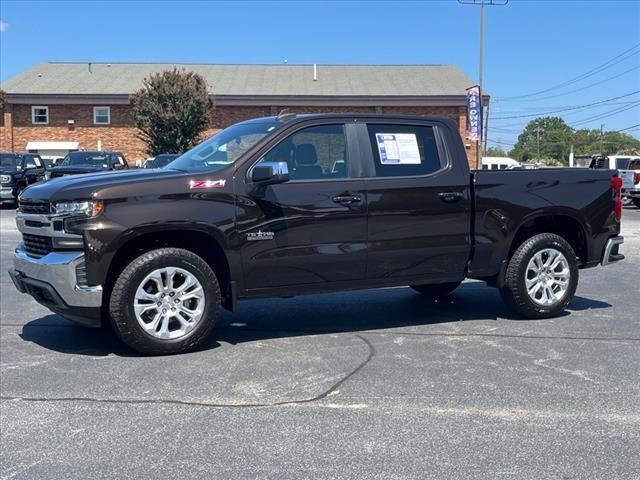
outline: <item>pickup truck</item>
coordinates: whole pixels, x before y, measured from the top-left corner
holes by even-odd
[[[48,169],[46,173],[46,180],[69,175],[74,175],[107,171],[128,169],[128,164],[123,154],[119,152],[103,151],[75,151],[67,154],[62,161],[56,163],[56,165]]]
[[[443,296],[454,290],[465,278],[479,279],[498,289],[506,303],[523,318],[544,318],[560,314],[575,294],[580,269],[608,264],[625,258],[620,252],[621,181],[612,170],[551,169],[471,172],[456,122],[447,118],[357,114],[285,115],[241,122],[223,130],[178,158],[165,168],[61,178],[31,186],[21,194],[17,222],[23,241],[16,248],[14,268],[9,271],[16,287],[56,313],[89,326],[109,324],[129,347],[146,354],[177,353],[196,347],[212,330],[220,307],[233,311],[241,299],[408,285],[421,294]]]
[[[45,166],[43,161],[38,154],[24,153],[0,152],[0,203],[11,202],[16,202],[21,191],[31,184],[44,179],[45,171]]]
[[[622,179],[623,183],[622,189],[623,201],[626,199],[640,209],[640,157],[630,157],[625,170],[619,170],[619,174]]]

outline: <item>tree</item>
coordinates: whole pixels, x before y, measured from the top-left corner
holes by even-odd
[[[613,131],[608,131],[602,132],[598,129],[581,129],[576,131],[573,139],[574,145],[574,151],[576,155],[588,155],[596,153],[602,153],[603,155],[626,154],[636,154],[640,148],[640,141],[629,134]]]
[[[485,156],[490,157],[507,157],[507,154],[501,147],[497,146],[499,147],[488,147],[485,152]]]
[[[4,110],[6,103],[6,94],[4,90],[0,89],[0,111],[4,111]]]
[[[162,153],[181,153],[195,146],[199,141],[201,135],[208,126],[210,119],[210,111],[213,106],[204,78],[198,73],[175,69],[152,74],[149,78],[145,79],[143,88],[136,92],[131,98],[135,123],[139,131],[138,137],[147,144],[147,153],[153,156]]]
[[[510,156],[519,159],[554,160],[562,163],[568,158],[573,137],[574,131],[571,127],[567,125],[563,119],[559,117],[540,117],[529,122],[519,136],[518,141],[514,147],[510,152]]]

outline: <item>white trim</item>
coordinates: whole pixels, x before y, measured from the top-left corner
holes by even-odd
[[[35,125],[48,125],[49,123],[49,107],[47,106],[33,106],[31,107],[32,115],[32,124]],[[36,109],[45,109],[46,111],[46,121],[42,122],[38,121],[37,123],[36,120],[36,112],[35,114]]]
[[[79,150],[79,142],[69,141],[28,141],[26,145],[26,150],[30,151],[31,150]]]
[[[110,107],[108,106],[94,106],[93,109],[93,124],[96,125],[110,125],[111,123],[111,118]],[[97,119],[97,109],[106,109],[107,111],[107,121],[105,122],[98,122]]]

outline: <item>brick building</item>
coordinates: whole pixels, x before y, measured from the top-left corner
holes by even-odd
[[[33,151],[49,157],[59,157],[74,149],[101,149],[122,151],[131,163],[146,158],[144,143],[137,138],[129,98],[131,94],[142,86],[143,79],[155,72],[177,67],[200,73],[206,80],[215,105],[212,113],[210,134],[233,123],[253,117],[275,115],[284,108],[297,113],[338,112],[364,112],[442,115],[456,119],[463,139],[466,135],[466,112],[465,89],[474,83],[454,65],[248,65],[92,63],[44,63],[36,66],[6,81],[1,87],[6,93],[6,104],[0,122],[0,151]],[[470,164],[475,166],[475,148],[466,145]]]

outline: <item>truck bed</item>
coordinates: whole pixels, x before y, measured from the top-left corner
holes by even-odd
[[[618,173],[614,170],[572,169],[568,168],[548,168],[531,170],[472,171],[472,190],[475,214],[471,221],[473,243],[472,256],[469,266],[469,276],[483,279],[499,276],[513,247],[515,238],[540,223],[553,223],[552,227],[565,232],[573,238],[580,247],[577,252],[581,268],[596,266],[600,262],[604,246],[608,238],[619,233],[619,223],[615,221],[613,210],[613,190],[610,179]]]

